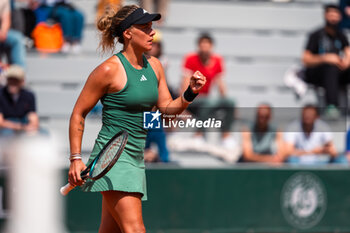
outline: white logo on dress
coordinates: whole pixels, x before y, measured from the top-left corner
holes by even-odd
[[[143,74],[140,79],[140,81],[147,81],[147,79]]]

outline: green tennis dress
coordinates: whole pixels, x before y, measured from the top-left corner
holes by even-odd
[[[142,200],[147,200],[146,181],[144,159],[143,155],[147,130],[143,128],[143,112],[151,110],[158,100],[158,80],[152,68],[145,57],[143,55],[143,69],[137,69],[132,66],[121,52],[115,55],[119,58],[124,67],[127,77],[127,83],[123,89],[115,93],[110,93],[105,95],[100,99],[103,105],[102,120],[103,124],[95,142],[89,161],[90,163],[109,140],[118,132],[125,129],[129,134],[127,144],[118,161],[108,173],[103,177],[95,181],[89,180],[82,187],[83,191],[92,192],[98,192],[110,190],[115,190],[127,192],[134,192],[143,194]]]

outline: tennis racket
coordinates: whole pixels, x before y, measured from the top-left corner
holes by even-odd
[[[112,168],[119,158],[127,142],[128,135],[127,131],[124,130],[119,132],[109,140],[107,144],[103,148],[96,157],[87,167],[87,168],[82,171],[80,175],[83,180],[89,179],[96,180],[102,177]],[[71,190],[76,187],[68,183],[65,186],[61,187],[60,191],[62,195],[67,195]]]

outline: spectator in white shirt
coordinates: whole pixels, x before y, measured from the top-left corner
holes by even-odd
[[[306,105],[302,111],[301,121],[296,121],[292,123],[288,128],[285,134],[285,139],[287,146],[288,162],[302,164],[318,164],[328,162],[332,158],[334,158],[337,154],[333,141],[331,132],[327,124],[319,119],[319,115],[317,107],[313,105]]]

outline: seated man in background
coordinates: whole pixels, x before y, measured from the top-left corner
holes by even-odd
[[[24,84],[25,74],[22,68],[16,65],[13,65],[8,68],[6,76],[6,86],[0,89],[0,136],[12,136],[23,132],[34,133],[38,131],[39,123],[38,115],[36,113],[35,98],[33,93],[23,88]]]
[[[327,163],[338,155],[334,145],[331,131],[327,124],[319,119],[319,115],[317,107],[313,105],[305,105],[302,111],[301,121],[292,122],[285,133],[285,138],[287,149],[287,153],[289,156],[287,161],[292,163],[305,164],[318,164]]]
[[[302,59],[305,66],[306,66],[305,81],[312,84],[323,87],[325,90],[326,114],[332,117],[338,117],[339,113],[338,109],[339,105],[338,100],[338,94],[341,86],[349,83],[350,51],[349,43],[347,38],[338,27],[341,20],[341,15],[338,6],[334,5],[326,5],[324,14],[325,20],[325,26],[315,31],[309,35],[308,41]]]
[[[257,108],[255,121],[250,128],[242,133],[243,162],[253,162],[276,163],[282,163],[285,158],[285,147],[282,134],[270,123],[272,115],[272,110],[270,105],[266,104],[260,104]]]
[[[198,47],[198,52],[188,54],[185,58],[183,68],[183,79],[180,92],[181,94],[188,87],[190,74],[198,70],[207,77],[207,82],[200,92],[196,100],[189,106],[188,110],[198,116],[199,119],[205,120],[211,117],[214,117],[213,113],[217,112],[221,112],[221,119],[223,123],[221,140],[222,146],[228,149],[231,149],[237,145],[236,142],[230,134],[231,125],[233,124],[234,102],[227,97],[227,92],[225,83],[223,79],[224,73],[224,61],[222,57],[214,53],[213,50],[214,40],[209,34],[204,33],[199,36],[197,43]],[[215,83],[219,87],[220,99],[213,99],[208,96]],[[205,142],[203,136],[203,132],[197,132],[196,137],[196,143],[200,148]]]

